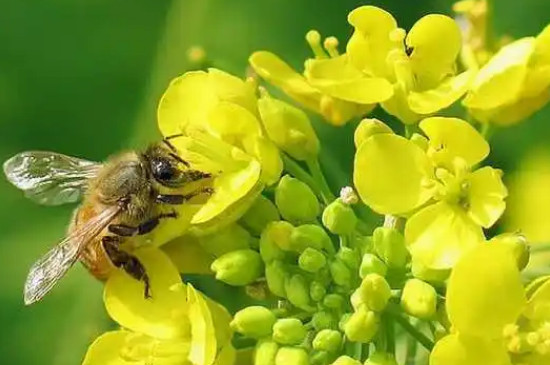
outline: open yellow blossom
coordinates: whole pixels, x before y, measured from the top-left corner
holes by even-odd
[[[453,332],[449,335],[438,341],[430,357],[430,365],[456,365],[460,364],[479,365],[486,364],[505,365],[518,364],[541,365],[550,362],[550,312],[548,303],[550,298],[550,282],[546,280],[527,292],[523,287],[517,266],[513,256],[508,248],[495,242],[491,242],[480,246],[463,257],[457,264],[453,270],[448,284],[446,305]]]
[[[158,118],[159,128],[165,137],[183,134],[183,137],[171,139],[179,152],[194,168],[212,173],[214,177],[213,187],[214,193],[205,205],[194,215],[191,223],[196,227],[207,229],[233,221],[241,215],[265,186],[277,182],[282,170],[282,162],[278,149],[264,133],[259,116],[255,91],[252,85],[236,77],[216,69],[207,71],[189,72],[173,80],[163,96],[158,109]]]
[[[457,74],[456,69],[456,62],[461,46],[461,38],[458,26],[451,18],[437,14],[430,14],[417,21],[408,33],[401,29],[391,14],[375,6],[362,6],[349,13],[348,20],[355,30],[347,45],[347,54],[350,61],[357,70],[370,75],[384,78],[391,82],[394,90],[393,97],[380,104],[387,112],[397,117],[404,123],[415,123],[423,117],[434,113],[449,106],[461,97],[467,90],[474,74],[473,70]]]
[[[136,255],[145,267],[150,277],[151,288],[151,298],[144,298],[144,284],[137,281],[121,270],[114,273],[106,283],[104,297],[106,308],[112,318],[119,323],[122,329],[105,333],[95,340],[89,349],[83,362],[84,365],[174,364],[205,365],[217,364],[222,365],[232,365],[236,354],[230,342],[231,332],[229,326],[230,316],[224,308],[204,296],[190,285],[183,284],[177,270],[166,255],[154,248],[137,250]]]
[[[544,106],[550,99],[550,24],[536,37],[525,37],[505,46],[489,60],[485,66],[480,69],[463,103],[476,118],[482,122],[505,126],[513,124],[525,119]]]
[[[306,36],[316,57],[306,61],[303,75],[294,70],[280,58],[271,52],[261,51],[252,54],[249,61],[253,68],[260,76],[281,89],[291,97],[309,109],[320,114],[329,122],[334,125],[343,125],[352,118],[366,114],[372,110],[376,104],[389,98],[392,94],[391,84],[382,77],[377,77],[354,68],[346,54],[339,55],[337,48],[337,40],[332,37],[327,38],[325,42],[326,52],[321,46],[321,37],[317,31],[310,31]]]
[[[483,160],[489,152],[488,144],[472,126],[463,120],[454,118],[433,117],[422,120],[419,125],[428,138],[427,151],[404,137],[388,133],[376,134],[362,141],[356,153],[354,168],[354,182],[361,199],[377,213],[409,216],[405,228],[405,238],[414,260],[431,269],[450,269],[460,256],[484,240],[482,228],[491,227],[504,211],[507,192],[501,180],[501,171],[486,166],[471,172],[472,167]]]

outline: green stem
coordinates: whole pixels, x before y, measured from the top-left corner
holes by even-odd
[[[294,160],[285,154],[282,154],[281,153],[284,165],[284,169],[291,175],[300,180],[309,186],[319,197],[323,197],[322,191],[313,177],[309,174]]]
[[[485,41],[485,48],[490,52],[494,52],[496,48],[496,33],[494,27],[494,0],[486,0],[486,18]]]
[[[386,351],[391,354],[395,354],[395,332],[394,323],[393,319],[389,316],[385,316],[384,318],[384,322],[386,331]]]
[[[331,191],[329,186],[322,171],[321,167],[317,159],[313,159],[308,161],[307,162],[308,167],[314,180],[319,186],[324,200],[326,204],[327,204],[335,200],[335,197]]]
[[[392,313],[392,318],[411,336],[419,343],[430,352],[434,346],[434,342],[425,335],[417,328],[409,322],[409,320],[396,310],[390,310],[391,315]]]
[[[531,244],[529,245],[529,249],[530,253],[540,253],[549,252],[550,250],[550,243],[534,243],[536,244]]]

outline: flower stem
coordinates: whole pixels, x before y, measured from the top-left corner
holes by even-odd
[[[391,354],[395,354],[395,332],[394,323],[393,319],[389,316],[385,316],[384,319],[384,323],[386,331],[386,352],[390,353]]]
[[[320,197],[324,198],[321,188],[318,185],[315,179],[308,173],[294,160],[285,154],[282,154],[282,158],[284,163],[284,169],[291,175],[300,180],[306,184]]]
[[[433,341],[423,334],[420,330],[410,323],[408,319],[403,316],[397,309],[393,309],[389,307],[388,310],[395,322],[396,322],[411,336],[419,343],[430,352],[433,349],[434,345]]]
[[[318,160],[316,159],[307,161],[307,164],[313,178],[316,182],[320,188],[321,192],[323,198],[325,203],[329,203],[335,199],[335,197],[331,191],[329,186],[325,178]]]
[[[495,51],[496,45],[496,33],[494,27],[494,0],[486,0],[486,18],[485,41],[485,46],[487,50],[491,53]]]

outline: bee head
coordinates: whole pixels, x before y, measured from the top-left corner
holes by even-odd
[[[189,164],[185,161],[173,151],[166,147],[161,145],[154,145],[147,149],[144,155],[144,159],[148,167],[153,178],[162,185],[173,188],[182,186],[185,182],[185,170]]]

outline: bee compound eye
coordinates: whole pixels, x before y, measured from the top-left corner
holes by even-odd
[[[151,161],[151,166],[153,174],[156,179],[160,181],[167,181],[171,180],[175,177],[176,173],[175,169],[170,162],[165,159],[161,158],[156,158]]]

